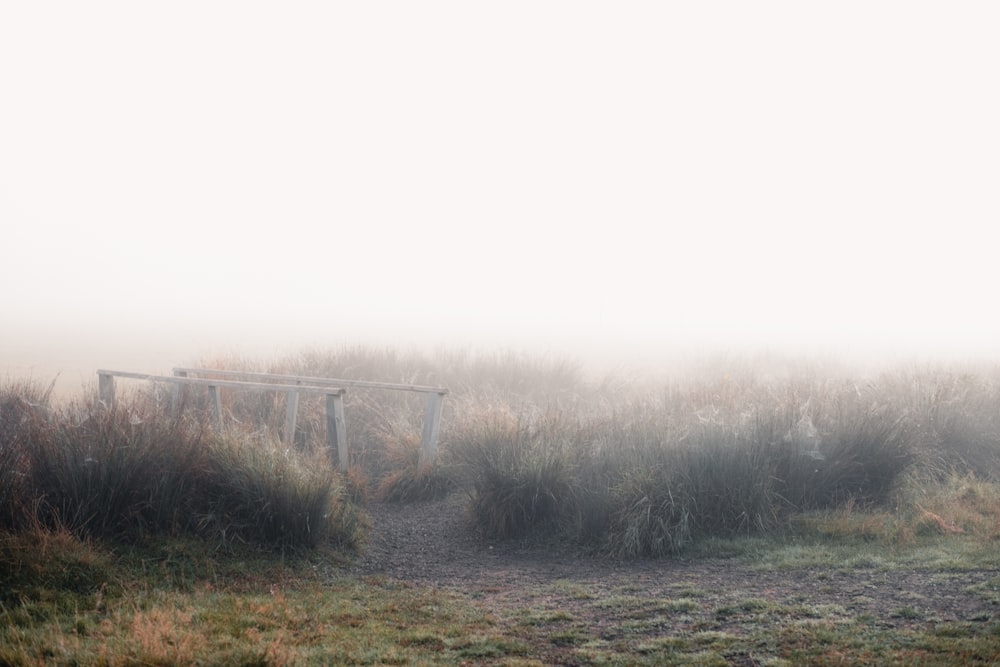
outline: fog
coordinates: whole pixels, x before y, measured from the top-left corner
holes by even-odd
[[[0,375],[58,381],[64,391],[92,382],[97,368],[160,372],[203,356],[237,354],[265,359],[307,347],[352,345],[518,351],[567,356],[598,368],[647,367],[694,355],[757,353],[831,355],[850,360],[997,358],[1000,348],[995,229],[1000,216],[1000,88],[1000,11],[994,3],[836,2],[593,3],[589,2],[137,3],[5,3],[0,10],[0,278]]]

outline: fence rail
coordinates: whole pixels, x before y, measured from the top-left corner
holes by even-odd
[[[215,369],[175,367],[172,372],[178,376],[203,375],[210,375],[222,378],[239,378],[247,380],[277,381],[318,386],[326,386],[368,388],[406,391],[447,395],[450,391],[445,387],[357,380],[309,376]]]

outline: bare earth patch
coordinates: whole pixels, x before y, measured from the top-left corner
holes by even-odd
[[[375,504],[368,509],[373,521],[370,544],[356,566],[356,573],[393,579],[451,592],[490,612],[500,626],[515,633],[531,646],[530,656],[547,664],[586,664],[587,650],[613,651],[617,656],[642,651],[673,638],[684,638],[717,648],[729,664],[749,664],[782,663],[767,636],[795,632],[796,626],[855,623],[873,632],[889,633],[995,623],[999,617],[996,570],[959,571],[840,568],[759,569],[736,559],[669,559],[620,562],[567,550],[544,549],[514,542],[487,542],[469,528],[466,496],[458,492],[441,501],[405,504]]]

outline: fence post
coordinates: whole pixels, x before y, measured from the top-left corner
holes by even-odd
[[[213,405],[214,418],[218,429],[221,433],[223,425],[221,403],[219,393],[219,387],[211,384],[208,388],[209,397]]]
[[[99,400],[109,409],[113,408],[115,391],[113,375],[99,372]]]
[[[284,435],[284,443],[288,446],[294,445],[294,437],[296,425],[298,400],[299,396],[298,392],[294,391],[288,391],[286,401],[286,417]]]
[[[171,415],[176,417],[180,406],[180,396],[182,389],[181,383],[175,382],[173,385],[171,399]],[[174,375],[178,377],[186,377],[188,376],[186,371],[174,371]]]
[[[346,437],[346,427],[343,402],[343,390],[335,394],[327,394],[326,399],[327,441],[330,452],[336,457],[336,464],[345,472],[349,466],[349,455]]]
[[[420,467],[433,464],[436,457],[444,393],[428,393],[427,404],[424,419],[419,463]]]

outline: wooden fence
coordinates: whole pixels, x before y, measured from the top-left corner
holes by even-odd
[[[443,403],[443,399],[449,392],[448,388],[419,385],[293,375],[197,368],[173,368],[174,376],[187,377],[195,375],[209,375],[217,377],[269,383],[288,383],[296,386],[368,388],[397,391],[406,391],[427,394],[421,441],[420,465],[431,464],[436,459]]]
[[[212,403],[216,422],[221,429],[223,418],[218,389],[223,387],[252,391],[277,391],[286,393],[286,417],[283,440],[290,444],[294,438],[299,394],[320,394],[326,396],[327,443],[341,468],[346,469],[349,463],[343,402],[347,387],[370,388],[425,393],[427,397],[421,440],[420,465],[431,465],[436,458],[441,419],[443,399],[448,392],[447,388],[403,384],[316,377],[196,368],[174,368],[172,377],[120,371],[99,370],[99,398],[110,407],[114,402],[114,377],[121,377],[174,384],[172,408],[177,410],[180,387],[184,385],[206,386]]]

